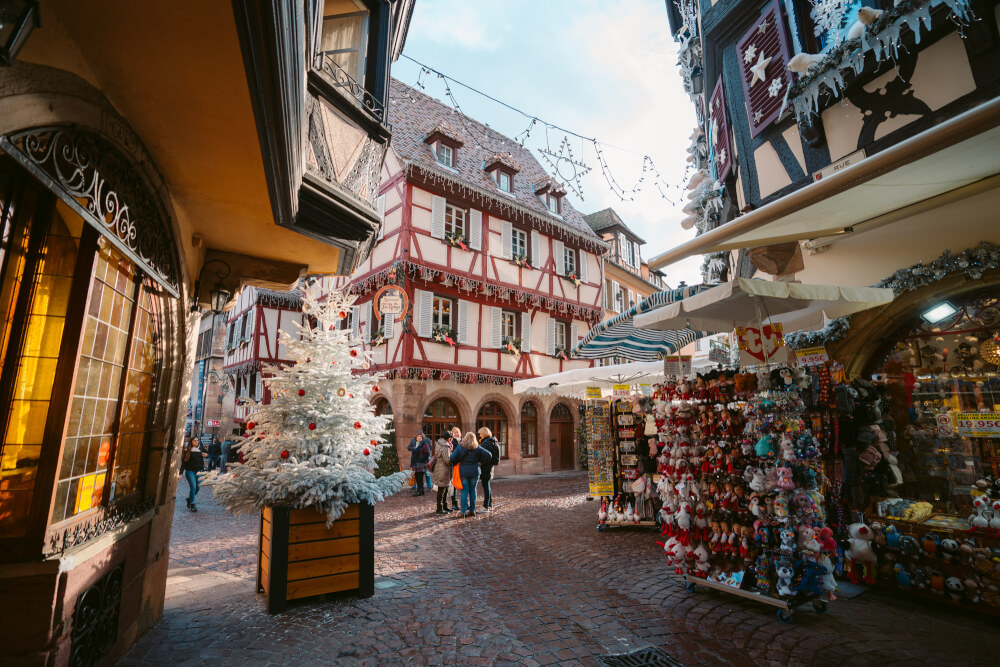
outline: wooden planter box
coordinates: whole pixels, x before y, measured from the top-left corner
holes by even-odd
[[[364,503],[351,505],[329,530],[325,524],[325,514],[311,509],[292,509],[285,507],[270,507],[261,512],[257,590],[266,595],[268,613],[284,611],[287,601],[340,592],[355,592],[363,598],[374,595],[374,506]]]

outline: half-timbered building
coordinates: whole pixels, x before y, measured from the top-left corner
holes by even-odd
[[[380,409],[393,411],[400,455],[418,426],[435,435],[455,425],[465,432],[487,424],[502,443],[501,472],[540,472],[576,466],[574,429],[579,415],[575,405],[545,397],[513,397],[511,385],[514,380],[588,366],[591,362],[570,358],[569,350],[603,314],[603,255],[607,249],[565,197],[566,191],[546,174],[527,149],[480,123],[453,112],[451,108],[397,81],[392,82],[389,108],[395,135],[383,170],[379,204],[384,223],[372,254],[351,277],[350,289],[358,295],[352,324],[368,342],[377,369],[389,374]],[[374,317],[372,296],[384,285],[398,285],[407,295],[408,307],[403,318]]]

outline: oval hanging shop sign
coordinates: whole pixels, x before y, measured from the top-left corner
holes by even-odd
[[[394,320],[400,320],[408,308],[408,297],[405,291],[400,287],[393,285],[386,285],[379,289],[376,293],[372,301],[374,313],[377,319],[381,319],[385,315],[392,315]]]

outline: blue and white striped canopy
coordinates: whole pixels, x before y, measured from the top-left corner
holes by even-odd
[[[588,359],[608,358],[617,356],[638,361],[654,361],[673,354],[686,345],[710,334],[694,331],[690,329],[664,331],[636,329],[633,324],[633,316],[651,311],[709,289],[716,285],[697,285],[657,292],[641,302],[616,316],[595,325],[574,349],[575,356]]]

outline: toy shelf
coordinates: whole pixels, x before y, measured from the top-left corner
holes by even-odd
[[[687,582],[686,588],[689,592],[693,592],[696,586],[700,586],[769,605],[778,608],[777,617],[781,622],[791,623],[795,607],[811,602],[818,613],[826,612],[828,605],[827,601],[818,597],[798,596],[790,600],[786,600],[765,595],[761,593],[739,589],[729,585],[712,581],[688,574],[683,576]]]

